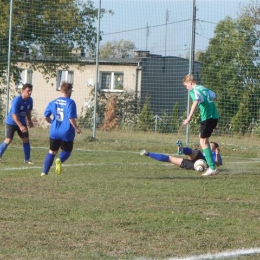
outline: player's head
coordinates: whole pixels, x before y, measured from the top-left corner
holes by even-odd
[[[212,151],[216,150],[218,147],[219,149],[219,147],[218,143],[214,142],[210,142],[210,146]]]
[[[187,75],[183,78],[183,82],[182,80],[184,86],[189,90],[190,90],[196,85],[196,81],[193,75],[189,74]]]
[[[62,81],[61,87],[60,89],[61,93],[65,94],[67,97],[70,97],[72,92],[73,85],[70,83],[64,81],[63,83]]]
[[[23,83],[22,90],[22,97],[23,99],[27,99],[31,96],[33,87],[31,84],[27,83],[25,83],[24,85]]]

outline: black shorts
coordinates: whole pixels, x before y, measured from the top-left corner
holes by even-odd
[[[208,119],[206,120],[201,122],[200,125],[200,138],[209,138],[211,135],[214,129],[217,127],[218,119]]]
[[[20,138],[29,138],[29,134],[28,129],[26,125],[25,126],[27,130],[27,132],[23,133],[18,126],[10,125],[11,124],[6,124],[6,138],[13,139],[15,131],[16,132],[17,132]]]
[[[195,170],[194,168],[194,164],[197,160],[201,159],[205,160],[205,158],[203,154],[202,155],[201,151],[199,151],[196,157],[192,160],[186,159],[184,158],[180,166],[182,168],[184,168],[188,170]]]
[[[66,141],[51,139],[50,137],[50,150],[54,151],[58,151],[60,148],[65,151],[71,152],[73,149],[73,141],[66,142]]]

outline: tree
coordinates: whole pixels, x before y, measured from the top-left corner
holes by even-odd
[[[107,58],[124,58],[131,57],[133,56],[133,52],[136,48],[134,43],[130,41],[121,39],[122,40],[115,41],[117,40],[107,42],[103,45],[100,48],[100,57]]]
[[[149,131],[153,129],[154,123],[154,117],[150,107],[150,101],[148,95],[145,100],[145,102],[141,111],[138,117],[138,121],[137,128],[142,131]]]
[[[239,18],[235,19],[228,17],[222,21],[220,21],[216,27],[214,36],[211,40],[208,48],[205,53],[200,53],[200,60],[203,65],[200,76],[201,78],[201,83],[217,92],[217,104],[220,115],[220,119],[219,126],[225,128],[231,121],[232,117],[236,115],[240,107],[241,109],[241,99],[245,96],[251,96],[250,102],[259,106],[258,95],[255,94],[259,92],[259,67],[258,62],[259,58],[258,53],[255,48],[258,42],[258,38],[255,30],[256,26],[254,19],[244,12]],[[251,107],[247,116],[256,117],[256,107]],[[247,119],[243,122],[248,122],[251,120]]]
[[[72,52],[75,48],[87,51],[94,51],[96,44],[96,29],[94,25],[98,15],[98,10],[94,7],[93,2],[89,1],[85,3],[81,1],[71,0],[63,0],[57,1],[45,0],[37,1],[14,1],[13,8],[11,52],[11,77],[15,82],[20,74],[17,65],[17,61],[31,61],[31,68],[40,71],[45,75],[56,76],[56,68],[61,65],[65,70],[68,64],[74,62],[79,63],[79,57]],[[0,3],[0,59],[5,62],[0,63],[0,79],[3,82],[6,77],[7,63],[9,16],[9,7],[10,1],[4,0]],[[103,8],[101,14],[106,13]]]
[[[231,131],[234,132],[242,134],[242,135],[245,134],[249,126],[250,122],[249,102],[249,100],[248,96],[245,96],[242,100],[242,101],[239,105],[238,110],[236,114],[231,120]]]
[[[117,96],[115,95],[111,95],[108,99],[106,105],[104,115],[105,115],[103,123],[99,126],[100,129],[105,130],[109,130],[118,129],[118,123],[117,106]]]

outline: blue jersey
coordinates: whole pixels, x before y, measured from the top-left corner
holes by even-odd
[[[215,151],[211,151],[212,153],[212,158],[215,163],[216,163],[216,155]],[[220,165],[223,165],[222,158],[220,154],[218,154],[219,161]],[[206,160],[205,156],[203,153],[203,155],[205,159],[206,162]]]
[[[11,108],[6,119],[6,124],[17,126],[17,125],[13,119],[12,115],[15,114],[17,115],[21,123],[25,126],[26,126],[26,119],[27,111],[32,110],[33,108],[33,100],[30,96],[27,100],[23,99],[21,95],[19,95],[12,100]]]
[[[70,123],[69,119],[73,119],[77,118],[77,111],[75,101],[67,97],[60,97],[50,102],[45,110],[44,115],[45,117],[49,117],[52,116],[52,120],[50,128],[50,138],[53,139],[65,141],[73,141],[75,137],[75,131],[74,127]]]

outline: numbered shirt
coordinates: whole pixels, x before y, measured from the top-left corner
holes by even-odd
[[[53,139],[65,141],[73,141],[75,137],[75,131],[74,127],[70,123],[69,119],[73,119],[77,118],[77,111],[75,101],[69,98],[65,97],[60,97],[50,102],[45,110],[44,115],[46,117],[52,117],[52,120],[50,130],[50,138]]]
[[[33,108],[33,100],[30,96],[28,99],[24,100],[20,94],[19,96],[15,97],[12,102],[10,111],[6,119],[6,124],[17,126],[17,125],[13,119],[12,115],[15,114],[17,115],[20,121],[23,125],[26,125],[26,119],[27,111],[32,110]]]
[[[203,86],[199,85],[195,85],[191,91],[190,92],[190,96],[193,101],[197,100],[199,102],[198,105],[200,112],[201,120],[204,121],[208,119],[217,119],[219,118],[217,109],[215,105],[214,100],[216,97],[216,96],[215,92]]]

